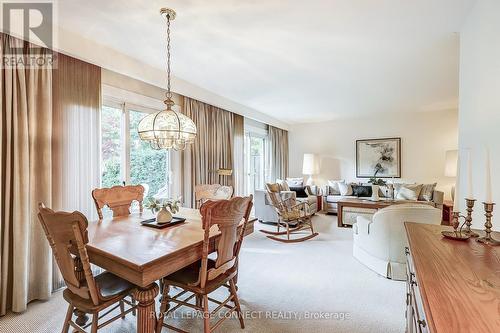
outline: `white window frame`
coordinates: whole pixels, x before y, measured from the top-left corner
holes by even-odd
[[[270,176],[269,163],[269,142],[268,133],[267,129],[245,124],[244,130],[245,134],[244,146],[245,152],[244,166],[245,166],[244,184],[245,192],[249,192],[250,190],[249,178],[250,174],[249,164],[249,159],[248,155],[250,148],[250,137],[259,138],[264,140],[263,148],[264,162],[263,168],[264,168],[264,176],[263,180],[264,184],[268,181]],[[253,194],[252,192],[247,194]],[[258,190],[257,188],[253,190]]]
[[[162,110],[163,102],[152,98],[109,86],[103,85],[103,92],[102,105],[105,106],[120,109],[122,113],[121,117],[120,132],[121,163],[120,174],[121,182],[125,181],[126,184],[130,184],[130,111],[137,111],[151,114]],[[171,184],[172,169],[171,171],[172,154],[168,153],[167,158],[168,170],[166,170],[167,174],[167,183]],[[99,132],[100,152],[102,152],[101,145],[102,134],[100,130]],[[168,186],[170,196],[172,192],[172,187]]]

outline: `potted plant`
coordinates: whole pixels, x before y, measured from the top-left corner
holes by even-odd
[[[380,200],[379,195],[379,187],[382,186],[386,185],[386,181],[380,178],[376,179],[378,178],[376,177],[379,172],[383,170],[382,164],[378,163],[375,167],[375,172],[373,176],[369,179],[368,183],[372,184],[372,195],[371,200],[375,201],[379,201]]]
[[[150,209],[154,215],[156,212],[156,221],[158,224],[162,224],[171,222],[173,218],[172,214],[176,214],[179,210],[180,198],[176,199],[167,199],[159,200],[153,197],[150,197],[145,205],[146,208]]]

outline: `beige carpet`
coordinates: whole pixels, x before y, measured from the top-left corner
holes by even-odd
[[[306,242],[294,244],[277,243],[268,239],[261,233],[257,232],[244,240],[240,262],[239,295],[246,317],[246,329],[241,331],[237,319],[227,320],[217,332],[371,332],[404,332],[405,287],[404,283],[385,279],[366,268],[352,257],[352,229],[341,229],[336,226],[336,217],[331,215],[318,215],[314,219],[316,229],[320,232],[320,236]],[[66,305],[59,291],[48,302],[36,302],[30,305],[27,312],[23,314],[10,314],[0,319],[0,333],[17,333],[30,332],[51,333],[60,332],[61,326],[66,309]],[[201,320],[192,318],[188,311],[176,313],[177,317],[169,321],[191,332],[202,332]],[[101,332],[135,332],[135,317],[129,315],[127,319],[117,321],[105,328]],[[265,227],[257,222],[256,229]]]

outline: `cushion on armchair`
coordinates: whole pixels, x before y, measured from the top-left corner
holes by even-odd
[[[296,187],[290,187],[290,191],[294,191],[296,193],[296,197],[299,198],[307,198],[308,196],[307,192],[306,191],[306,187],[302,186],[298,186]]]

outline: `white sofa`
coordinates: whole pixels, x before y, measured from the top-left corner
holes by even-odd
[[[371,220],[359,215],[357,221],[353,226],[353,256],[369,268],[381,275],[394,280],[406,280],[406,263],[404,250],[408,243],[404,226],[404,222],[411,222],[431,224],[440,224],[442,219],[441,210],[428,205],[411,203],[390,206],[377,211],[373,216]]]

